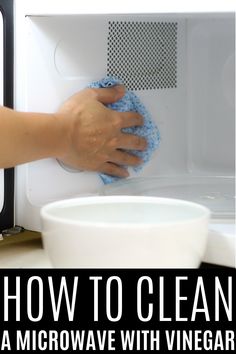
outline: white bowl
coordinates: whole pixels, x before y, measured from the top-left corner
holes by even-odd
[[[205,251],[208,231],[208,224],[210,213],[208,209],[200,205],[190,202],[174,199],[139,196],[98,196],[96,197],[88,197],[59,201],[44,206],[41,211],[43,243],[54,267],[93,268],[195,268],[199,266]]]

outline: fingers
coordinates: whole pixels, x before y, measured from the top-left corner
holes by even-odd
[[[110,175],[124,178],[129,176],[129,174],[125,167],[121,166],[123,165],[128,166],[136,166],[142,163],[143,161],[142,159],[137,156],[131,154],[123,151],[117,150],[113,152],[111,157],[109,161],[104,164],[100,170],[103,173]]]
[[[145,138],[131,134],[121,133],[117,142],[118,145],[120,145],[116,147],[119,149],[123,149],[134,150],[142,151],[146,150],[147,146],[147,142]]]
[[[128,171],[123,167],[122,167],[110,162],[106,162],[100,170],[102,171],[100,172],[113,176],[115,176],[123,178],[128,177],[129,175]]]
[[[119,165],[134,166],[136,166],[142,163],[142,159],[137,156],[134,155],[129,153],[118,150],[117,150],[112,154],[111,158],[111,162],[115,163]]]
[[[94,98],[100,102],[104,104],[114,103],[123,97],[125,93],[125,87],[122,85],[116,85],[116,86],[105,88],[101,88],[95,89],[97,88],[87,89],[87,93],[88,91],[90,95],[94,95]]]
[[[116,111],[116,115],[117,125],[118,125],[120,129],[125,128],[137,126],[141,126],[144,124],[144,120],[142,116],[139,114],[135,112],[121,112],[117,113]]]

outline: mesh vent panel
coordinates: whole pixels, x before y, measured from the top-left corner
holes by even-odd
[[[127,88],[133,90],[161,89],[166,88],[173,88],[177,87],[177,22],[149,22],[109,21],[109,28],[107,50],[107,74],[118,77],[122,79]]]

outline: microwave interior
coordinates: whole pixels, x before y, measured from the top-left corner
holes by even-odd
[[[232,13],[201,13],[197,14],[151,14],[26,16],[26,50],[24,75],[21,77],[25,111],[54,112],[67,97],[84,88],[91,82],[107,76],[119,77],[124,83],[127,89],[135,92],[150,112],[160,131],[161,143],[151,160],[138,175],[131,172],[131,178],[105,187],[97,173],[72,170],[60,164],[54,159],[46,159],[19,166],[16,171],[16,223],[32,230],[40,230],[39,210],[42,205],[55,200],[93,194],[125,193],[174,197],[196,201],[208,206],[218,218],[234,218],[234,153],[235,131],[234,127],[235,107],[235,19]]]

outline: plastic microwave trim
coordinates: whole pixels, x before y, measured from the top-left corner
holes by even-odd
[[[3,20],[3,44],[4,48],[3,59],[4,74],[3,83],[3,91],[4,95],[3,100],[4,106],[11,108],[13,108],[13,0],[0,0],[0,10],[2,14]],[[4,202],[3,207],[0,213],[0,231],[6,228],[13,226],[14,222],[14,169],[13,168],[9,169],[4,169]]]

